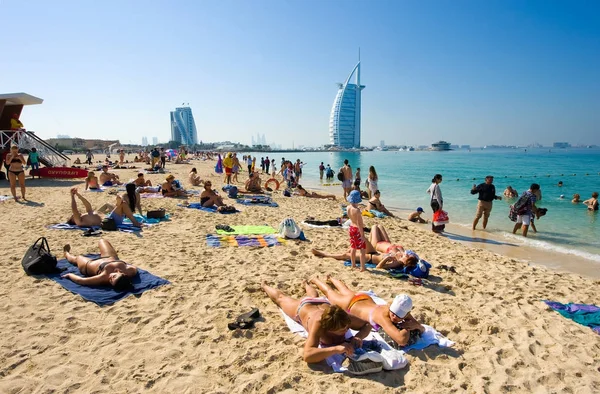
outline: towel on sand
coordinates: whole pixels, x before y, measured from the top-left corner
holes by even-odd
[[[236,201],[237,202],[243,205],[257,205],[273,207],[278,207],[278,204],[271,199],[271,197],[262,195],[263,196],[257,195],[258,196],[251,195],[249,196],[243,196]]]
[[[239,247],[243,246],[262,247],[278,246],[286,243],[285,239],[277,235],[270,234],[268,235],[221,235],[207,234],[206,237],[207,246],[214,247],[232,246]]]
[[[221,229],[216,230],[217,234],[222,235],[241,235],[264,234],[276,234],[277,230],[270,226],[254,226],[250,225],[244,226],[237,226],[230,226],[234,231],[232,232],[228,232],[224,230],[219,230]]]
[[[133,214],[134,218],[139,222],[147,226],[151,226],[159,223],[163,221],[169,221],[169,214],[166,214],[164,218],[160,219],[154,218],[148,218],[144,216],[137,214]],[[132,222],[128,219],[130,218],[124,218],[123,223],[128,225],[132,225]]]
[[[551,308],[556,311],[564,317],[573,320],[582,325],[589,327],[598,334],[600,334],[600,307],[589,304],[572,304],[574,303],[562,304],[558,302],[545,300],[544,302]]]
[[[163,198],[165,197],[161,194],[163,193],[140,193],[140,197],[143,198]]]
[[[437,345],[440,347],[452,347],[454,342],[446,338],[432,327],[424,324],[425,331],[421,336],[418,341],[411,345],[404,347],[400,352],[412,350],[420,350],[432,345]],[[397,353],[381,352],[384,359],[384,369],[396,369],[403,368],[408,361],[403,364]],[[308,335],[304,327],[286,315],[280,310],[289,329],[294,333],[306,338]],[[326,360],[328,364],[333,368],[335,372],[342,372],[347,369],[341,365],[344,360],[344,356],[340,355],[335,355]],[[381,348],[397,351],[389,346],[377,332],[373,332],[364,340],[376,340],[386,345]],[[359,292],[369,295],[377,305],[386,305],[386,301],[378,297],[373,291],[369,291]],[[396,368],[389,368],[390,364],[396,365]],[[395,364],[390,362],[395,359]]]
[[[96,189],[90,188],[84,191],[93,192],[104,192],[105,190],[105,188],[103,187],[101,187]]]
[[[82,226],[73,225],[66,223],[60,223],[56,224],[46,226],[51,229],[66,230],[79,230],[86,231],[90,229],[98,230],[102,228],[99,226],[86,226],[88,227]],[[118,230],[124,232],[137,232],[141,231],[141,228],[136,227],[130,223],[124,223],[118,226]]]
[[[199,203],[189,203],[191,204],[185,205],[179,204],[178,206],[184,207],[186,208],[195,209],[203,211],[213,213],[228,214],[237,213],[241,211],[237,210],[234,212],[228,212],[218,211],[216,206],[208,207],[204,207]]]
[[[137,295],[143,293],[144,291],[164,285],[171,283],[144,270],[138,268],[138,275],[132,279],[133,288],[125,292],[117,292],[111,286],[93,287],[89,287],[80,285],[61,276],[67,273],[73,273],[77,275],[81,275],[77,267],[67,262],[66,258],[58,261],[57,267],[63,271],[59,273],[48,274],[47,277],[53,280],[69,291],[79,295],[86,300],[94,302],[101,306],[112,304],[132,294]],[[91,258],[96,258],[100,255],[93,254],[85,256]]]

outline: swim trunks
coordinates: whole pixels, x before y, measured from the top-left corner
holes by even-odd
[[[103,186],[108,187],[113,186],[113,182],[109,180],[107,181],[103,184]]]
[[[344,180],[342,183],[342,187],[345,189],[353,187],[352,186],[352,181],[350,180]]]
[[[354,249],[365,249],[366,247],[366,242],[361,236],[359,228],[351,225],[349,228],[350,244],[351,248]]]

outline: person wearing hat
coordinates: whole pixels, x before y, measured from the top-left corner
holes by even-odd
[[[181,189],[176,189],[173,185],[175,182],[175,176],[171,174],[166,177],[166,181],[162,185],[162,193],[164,197],[189,197],[185,190]]]
[[[366,271],[366,240],[364,236],[364,224],[362,218],[362,213],[357,204],[362,201],[359,191],[353,190],[348,195],[347,200],[350,204],[347,208],[347,215],[351,222],[349,227],[349,231],[351,254],[351,266],[353,270],[356,266],[355,264],[356,256],[356,251],[360,249],[360,271],[362,272]]]
[[[396,348],[406,346],[415,342],[425,329],[410,313],[413,305],[411,298],[405,294],[396,295],[391,305],[377,305],[370,296],[364,293],[358,293],[348,288],[344,282],[335,278],[330,277],[326,278],[335,286],[336,291],[317,277],[310,280],[317,288],[321,290],[332,304],[341,307],[351,315],[368,322],[374,330],[380,333],[392,347]]]
[[[418,207],[415,211],[409,214],[408,219],[409,221],[417,223],[428,223],[428,221],[424,219],[420,216],[424,211],[422,207]]]

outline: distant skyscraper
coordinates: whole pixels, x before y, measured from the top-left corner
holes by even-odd
[[[361,91],[366,87],[360,84],[360,60],[348,77],[345,83],[339,85],[339,89],[334,101],[330,117],[329,130],[330,144],[344,148],[356,148],[360,147],[361,135]],[[349,83],[353,75],[356,75],[355,83]]]
[[[197,144],[197,132],[191,108],[189,107],[180,107],[170,113],[171,123],[171,140],[176,141],[184,145],[192,145]]]
[[[146,146],[148,145],[148,141],[147,137],[142,137],[142,146]]]
[[[152,140],[153,141],[153,145],[157,145],[158,143],[158,139],[157,137],[153,137]]]
[[[385,147],[385,140],[381,140],[380,143],[380,147],[383,147],[381,148]]]

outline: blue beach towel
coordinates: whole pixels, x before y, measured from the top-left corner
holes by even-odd
[[[96,226],[86,227],[68,224],[69,223],[60,223],[56,224],[47,226],[47,228],[53,229],[64,230],[79,230],[86,231],[90,229],[97,230],[101,229],[101,226]],[[137,232],[141,231],[141,228],[136,227],[131,224],[131,222],[125,223],[117,226],[119,231],[132,233],[133,232]]]
[[[67,262],[66,258],[58,261],[57,267],[64,270],[63,272],[44,275],[56,282],[69,291],[79,295],[84,299],[95,303],[101,306],[112,304],[132,294],[137,295],[149,290],[164,285],[171,283],[144,270],[138,268],[138,275],[132,279],[133,288],[125,292],[117,292],[111,287],[106,286],[98,287],[90,287],[79,285],[72,281],[61,276],[67,273],[73,273],[77,275],[81,275],[77,267]],[[91,258],[96,258],[100,255],[93,254],[85,256]]]
[[[600,334],[600,307],[589,304],[572,304],[574,303],[562,304],[558,302],[545,300],[544,302],[551,308],[566,318],[573,320],[580,324],[591,328],[595,333]]]
[[[237,210],[234,212],[224,212],[218,211],[216,206],[210,207],[204,207],[199,203],[191,203],[187,205],[178,204],[180,205],[177,205],[183,207],[188,208],[195,209],[203,211],[213,213],[228,214],[237,213],[241,211]]]
[[[419,278],[427,278],[429,273],[430,264],[424,260],[420,260],[416,267],[412,269],[391,269],[387,270],[392,277],[400,279],[404,278],[408,275]],[[368,263],[364,266],[369,269],[375,269],[377,264]],[[351,267],[351,261],[344,261],[344,266]],[[358,256],[357,257],[356,264],[359,265],[360,264]]]

